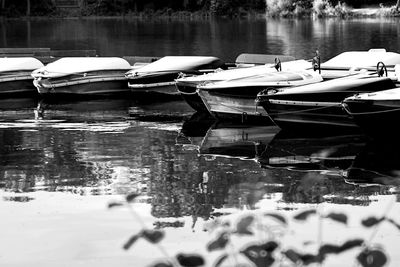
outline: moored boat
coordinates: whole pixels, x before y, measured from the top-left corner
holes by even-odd
[[[127,72],[126,76],[128,80],[128,85],[131,91],[136,94],[142,94],[140,93],[150,94],[148,93],[177,96],[179,95],[175,86],[175,81],[180,75],[184,74],[197,75],[213,71],[219,68],[225,69],[226,67],[225,63],[218,58],[209,56],[167,56],[140,68]]]
[[[384,49],[371,49],[366,51],[350,51],[344,52],[320,64],[317,68],[325,80],[334,79],[351,75],[363,73],[373,73],[378,72],[382,75],[384,74],[397,80],[398,76],[396,73],[395,65],[400,63],[400,53],[389,52]]]
[[[42,62],[35,58],[29,57],[16,57],[14,58],[0,58],[0,95],[10,95],[19,94],[23,93],[25,97],[28,94],[37,94],[35,87],[32,82],[33,78],[30,73],[35,70],[44,66]]]
[[[45,95],[100,95],[121,94],[129,92],[125,75],[127,71],[132,69],[132,66],[124,59],[116,57],[69,57],[67,58],[62,58],[32,72],[33,82],[40,94]]]
[[[242,121],[249,121],[267,117],[267,113],[263,109],[257,108],[256,104],[252,101],[256,98],[254,94],[260,92],[266,88],[269,94],[281,90],[270,90],[273,88],[283,88],[282,82],[278,82],[280,86],[276,86],[269,84],[261,85],[257,88],[253,79],[258,76],[255,76],[202,85],[198,85],[198,93],[210,113],[221,119],[230,119],[240,117]],[[387,76],[391,79],[397,82],[398,76],[399,68],[394,68],[395,64],[400,63],[400,54],[389,52],[383,49],[372,49],[368,51],[351,51],[340,54],[324,63],[320,64],[320,58],[318,52],[307,69],[309,73],[318,74],[323,78],[318,81],[299,83],[288,82],[286,86],[292,88],[298,86],[341,78],[357,77],[357,79],[364,77],[381,76]],[[322,102],[335,102],[335,105],[340,106],[334,99],[329,97]],[[334,95],[334,86],[330,90],[330,95]],[[319,105],[319,100],[309,100]],[[299,112],[306,107],[306,105],[301,105]],[[309,108],[315,109],[314,104]],[[320,88],[317,84],[316,86],[311,88]],[[389,87],[385,87],[379,90],[387,89]],[[320,94],[318,89],[315,94]],[[325,92],[324,97],[329,96]],[[343,94],[339,91],[338,95]],[[344,115],[342,111],[340,115]],[[343,98],[349,95],[344,95]],[[289,110],[292,107],[288,106]],[[324,105],[328,103],[321,103]]]
[[[294,60],[294,58],[288,57],[283,57],[279,56],[274,59],[274,62],[270,62],[265,64],[248,67],[239,67],[226,70],[219,70],[214,72],[201,75],[183,77],[176,80],[176,84],[177,90],[183,98],[194,110],[205,113],[209,113],[201,98],[197,93],[197,86],[211,82],[218,82],[241,78],[249,77],[260,74],[263,74],[276,71],[275,67],[277,67],[275,60],[281,63],[281,68],[285,70],[305,69],[310,67],[310,63],[305,60]],[[282,60],[288,60],[286,62]]]
[[[307,84],[318,83],[322,81],[322,77],[317,73],[312,71],[296,70],[297,71],[268,72],[244,78],[207,84],[198,86],[198,93],[210,113],[218,119],[242,122],[270,124],[270,120],[265,110],[255,105],[255,99],[258,93],[266,88],[277,88],[293,87]]]
[[[297,88],[286,88],[279,90],[265,90],[259,93],[256,100],[257,104],[262,106],[274,122],[276,124],[282,128],[294,128],[306,131],[312,130],[329,131],[333,129],[343,130],[358,127],[349,117],[347,113],[342,108],[341,103],[343,99],[356,93],[383,90],[395,87],[395,83],[390,78],[384,77],[375,77],[368,75],[357,75],[350,77],[340,78],[319,83],[296,87]]]
[[[398,125],[400,121],[400,88],[391,88],[391,89],[375,92],[354,95],[344,99],[342,104],[345,110],[351,117],[357,125],[368,134],[372,136],[383,137],[393,137],[397,138],[400,131]]]

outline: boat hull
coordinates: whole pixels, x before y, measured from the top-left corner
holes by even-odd
[[[294,88],[287,88],[277,93],[271,92],[260,93],[257,97],[256,102],[264,108],[274,122],[283,129],[287,128],[291,128],[307,130],[331,131],[336,129],[340,131],[348,129],[353,132],[353,128],[358,128],[358,126],[351,118],[343,108],[341,104],[344,99],[355,94],[360,93],[385,90],[395,86],[391,80],[386,78],[358,78],[354,79],[341,79],[333,80],[317,84],[312,84]]]
[[[198,95],[197,90],[197,83],[188,84],[188,83],[184,84],[180,83],[176,83],[176,88],[179,93],[184,100],[188,103],[188,105],[196,111],[202,113],[209,113],[207,109],[207,108],[203,102],[202,98]]]
[[[345,99],[343,103],[344,106],[356,124],[360,126],[363,131],[370,136],[379,137],[398,137],[400,130],[398,126],[400,119],[400,100],[379,100],[357,99],[352,98],[350,99]]]
[[[151,96],[153,94],[159,95],[174,96],[179,96],[179,93],[176,88],[175,83],[176,85],[175,79],[179,77],[179,73],[169,73],[167,72],[162,74],[158,73],[152,74],[148,74],[141,76],[128,76],[128,87],[130,88],[131,92],[137,95],[147,95]]]
[[[37,91],[34,85],[33,84],[33,78],[28,78],[23,80],[9,81],[0,82],[0,95],[16,95],[23,94],[25,97],[27,94],[32,95],[37,95]]]
[[[330,131],[335,128],[341,131],[347,128],[352,131],[359,126],[357,125],[343,109],[340,102],[335,103],[311,102],[290,101],[270,100],[272,101],[262,103],[262,107],[266,110],[273,122],[283,129],[292,129],[313,130],[317,129]]]
[[[24,94],[24,96],[29,95],[36,95],[37,91],[33,83],[33,78],[31,75],[31,71],[18,71],[14,72],[10,72],[0,73],[0,95],[13,95]]]
[[[132,93],[138,95],[148,94],[149,95],[153,94],[171,96],[178,96],[180,95],[178,91],[176,89],[175,82],[166,82],[162,83],[144,84],[135,84],[129,83],[128,85]]]
[[[105,95],[126,94],[130,92],[127,86],[127,82],[125,78],[109,79],[99,79],[82,79],[78,81],[69,81],[61,83],[53,82],[50,80],[43,81],[41,80],[34,80],[34,84],[36,87],[39,94],[44,95]]]
[[[256,93],[252,94],[245,95],[241,95],[219,94],[218,92],[214,92],[206,90],[198,90],[198,93],[203,101],[208,110],[212,115],[218,119],[223,120],[228,120],[243,123],[259,123],[271,125],[272,123],[268,115],[265,110],[260,107],[256,106],[255,101]],[[255,91],[262,90],[260,88]]]

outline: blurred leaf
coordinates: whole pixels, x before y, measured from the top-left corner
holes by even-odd
[[[347,215],[346,215],[342,213],[330,213],[324,217],[329,218],[335,221],[345,224],[347,224]]]
[[[355,240],[350,240],[345,242],[345,243],[340,246],[328,244],[326,244],[320,247],[319,251],[319,255],[321,258],[325,258],[326,255],[331,253],[338,254],[355,247],[361,246],[364,242],[364,240],[360,239],[353,239]]]
[[[154,244],[160,242],[164,237],[164,232],[159,230],[143,230],[142,233],[142,235],[145,239]]]
[[[251,225],[254,220],[254,217],[252,216],[246,216],[239,221],[236,226],[237,230],[236,232],[239,234],[243,234],[252,235],[253,233],[248,229],[250,225]]]
[[[207,246],[208,251],[213,251],[219,249],[224,249],[227,244],[229,240],[229,236],[228,232],[223,231],[220,235],[219,235],[217,239],[209,243]]]
[[[139,196],[139,194],[135,193],[129,193],[126,197],[126,201],[129,202],[131,202]]]
[[[108,202],[108,207],[109,209],[112,208],[120,206],[121,206],[125,205],[121,202],[110,202],[109,204]]]
[[[393,219],[387,219],[387,221],[391,223],[396,227],[397,227],[398,230],[400,230],[400,225],[396,223]]]
[[[384,266],[387,262],[387,257],[383,251],[376,249],[371,250],[367,248],[363,251],[357,256],[357,259],[362,266],[365,267],[380,267]]]
[[[369,217],[369,218],[362,220],[362,225],[366,227],[371,227],[376,225],[382,222],[385,218],[383,217],[379,218],[379,219],[375,217]]]
[[[201,266],[205,264],[204,258],[202,256],[194,254],[187,254],[181,253],[176,256],[176,257],[179,263],[184,267],[194,267]]]
[[[229,254],[224,254],[220,257],[219,257],[214,266],[214,267],[218,267],[227,259],[228,255]]]
[[[290,260],[294,263],[297,263],[302,260],[301,259],[300,255],[295,251],[293,249],[289,249],[289,250],[283,252],[284,255]]]
[[[253,245],[248,247],[240,252],[242,253],[258,267],[270,266],[274,263],[275,259],[272,257],[271,252],[273,252],[278,246],[277,242],[272,241],[270,241],[266,243],[261,245]]]
[[[124,244],[123,249],[127,250],[142,236],[142,232],[139,232],[141,233],[131,236],[129,240]]]
[[[294,219],[299,220],[305,220],[311,215],[316,214],[316,210],[314,209],[310,210],[304,211],[300,213],[295,216],[294,215]]]
[[[297,264],[301,263],[305,265],[308,265],[314,263],[322,263],[323,259],[318,255],[306,254],[302,254],[297,252],[292,249],[290,249],[288,250],[283,252],[283,253],[288,259]]]
[[[164,262],[159,262],[157,263],[153,264],[155,265],[151,265],[151,267],[174,267],[173,264]]]
[[[263,215],[266,216],[271,217],[273,218],[286,225],[287,225],[287,221],[285,217],[279,214],[271,213],[267,213]]]

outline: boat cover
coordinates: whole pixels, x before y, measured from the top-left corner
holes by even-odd
[[[298,85],[321,82],[323,79],[318,73],[311,71],[300,70],[298,71],[287,71],[266,73],[243,78],[235,79],[224,81],[212,83],[208,83],[201,86],[201,89],[214,89],[231,88],[238,87],[261,86],[285,86]]]
[[[65,76],[70,75],[76,73],[82,73],[94,71],[111,70],[117,70],[126,71],[132,69],[132,66],[125,59],[116,57],[70,57],[66,58],[62,58],[47,65],[33,72],[32,76],[36,78],[37,77],[53,78]]]
[[[177,80],[177,82],[198,83],[206,82],[211,81],[219,81],[230,80],[234,78],[241,78],[248,77],[260,74],[269,73],[275,73],[278,71],[274,68],[274,64],[267,64],[258,66],[243,68],[238,68],[218,71],[206,74],[194,76],[184,77]],[[289,70],[303,70],[311,67],[311,63],[305,60],[294,60],[296,61],[284,62],[281,63],[282,68],[284,71]]]
[[[195,56],[167,56],[162,58],[139,69],[133,70],[128,72],[127,75],[132,74],[139,74],[143,73],[145,74],[149,73],[162,72],[182,72],[186,71],[197,70],[201,68],[210,68],[215,69],[223,66],[224,64],[221,60],[215,57]]]
[[[392,52],[387,52],[383,49],[372,49],[368,51],[356,51],[344,52],[321,64],[321,68],[349,68],[372,67],[376,67],[378,62],[383,62],[387,66],[393,66],[400,63],[400,54]]]
[[[14,57],[12,58],[0,58],[0,72],[19,71],[24,71],[26,70],[31,71],[40,68],[44,66],[42,62],[41,63],[38,59],[31,57]]]

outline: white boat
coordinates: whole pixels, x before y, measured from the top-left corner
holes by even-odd
[[[354,128],[356,125],[342,109],[341,103],[345,98],[358,93],[364,93],[385,90],[392,88],[399,84],[400,53],[387,52],[383,49],[375,49],[377,50],[344,52],[321,65],[321,74],[324,79],[323,83],[306,85],[293,88],[285,88],[277,90],[265,90],[259,93],[256,100],[257,105],[262,106],[270,116],[273,121],[282,128],[310,129],[312,128],[320,130],[332,130],[329,128]]]
[[[267,88],[271,89],[275,89],[298,86],[307,84],[318,83],[324,79],[317,72],[302,70],[296,70],[298,71],[267,72],[263,74],[256,75],[245,78],[206,84],[198,86],[198,93],[210,113],[214,116],[219,119],[253,123],[270,123],[270,119],[264,108],[255,106],[255,100],[259,92]]]
[[[400,121],[400,88],[394,88],[377,92],[364,93],[351,96],[343,100],[342,105],[344,109],[351,117],[364,131],[370,135],[380,137],[394,137],[398,140],[398,134],[400,133],[398,125]]]
[[[396,86],[391,79],[384,77],[355,76],[351,78],[348,77],[335,79],[315,84],[300,86],[293,88],[285,88],[278,90],[267,90],[259,93],[256,100],[257,104],[263,107],[273,121],[283,129],[288,128],[288,129],[307,130],[330,131],[334,128],[339,128],[352,130],[356,126],[343,109],[340,103],[347,97],[362,92],[370,92],[392,88]]]
[[[351,75],[363,73],[380,72],[381,76],[385,75],[397,80],[399,76],[394,68],[398,64],[400,64],[400,53],[388,52],[384,49],[371,49],[367,51],[352,51],[344,52],[332,58],[325,62],[320,64],[321,74],[325,80],[334,79]]]
[[[213,71],[219,68],[226,68],[225,64],[219,59],[215,57],[203,56],[167,56],[140,68],[126,72],[126,76],[128,80],[128,85],[133,93],[154,93],[166,95],[179,95],[175,87],[175,79],[179,78],[181,74],[187,74],[196,75]]]
[[[69,57],[67,58],[62,58],[32,72],[33,82],[40,94],[45,95],[57,95],[61,94],[68,95],[91,95],[114,94],[129,93],[125,73],[133,67],[124,59],[116,57]]]
[[[370,73],[377,71],[377,67],[381,74],[385,74],[390,77],[396,79],[399,75],[395,73],[394,65],[400,62],[400,54],[389,52],[383,49],[373,49],[366,51],[356,51],[344,52],[321,64],[319,54],[314,58],[313,63],[305,60],[294,60],[294,58],[276,55],[272,58],[269,54],[269,61],[266,65],[264,57],[264,64],[260,66],[256,66],[244,68],[240,68],[225,70],[203,75],[184,77],[176,80],[177,89],[189,105],[196,110],[200,112],[207,112],[207,109],[203,102],[196,92],[196,88],[199,84],[201,86],[207,83],[234,80],[241,78],[245,78],[269,72],[276,72],[279,67],[284,71],[291,70],[303,70],[305,69],[318,71],[321,75],[324,81],[337,78]],[[377,66],[378,61],[382,63]],[[224,85],[229,86],[229,82]]]
[[[36,69],[40,68],[44,66],[42,62],[35,58],[29,57],[17,57],[13,58],[0,58],[0,95],[7,95],[24,93],[24,95],[29,94],[38,94],[32,82],[34,78],[31,76],[31,72]]]
[[[260,65],[254,66],[254,64],[249,67],[243,67],[243,66],[226,70],[217,70],[214,72],[201,75],[183,77],[176,80],[176,86],[178,91],[187,103],[195,110],[201,112],[208,112],[206,107],[197,92],[197,86],[211,82],[217,82],[260,75],[272,72],[276,72],[276,64],[274,63]],[[310,63],[305,60],[294,60],[280,63],[283,70],[300,70],[310,68]],[[284,59],[290,60],[293,58],[287,57]]]

